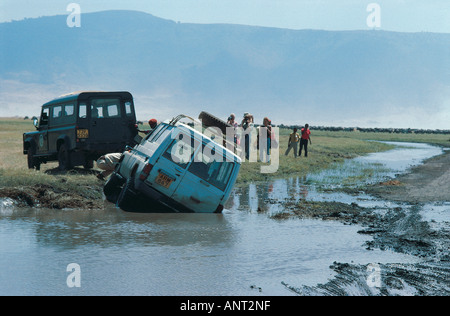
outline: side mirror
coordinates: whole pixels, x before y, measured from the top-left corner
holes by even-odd
[[[33,124],[37,130],[39,123],[39,122],[37,118],[35,117],[33,120]]]

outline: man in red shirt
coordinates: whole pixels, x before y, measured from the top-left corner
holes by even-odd
[[[305,127],[301,129],[301,136],[300,143],[299,156],[301,156],[301,153],[304,146],[305,150],[305,157],[307,157],[307,153],[308,139],[311,145],[312,143],[310,135],[311,133],[309,129],[309,125],[305,123]]]

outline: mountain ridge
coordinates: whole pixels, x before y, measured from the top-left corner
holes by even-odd
[[[405,127],[417,127],[421,119],[434,121],[436,116],[450,119],[450,47],[450,33],[404,33],[374,30],[360,31],[294,30],[244,25],[179,23],[137,11],[115,10],[81,14],[81,28],[67,28],[65,15],[0,23],[0,83],[0,112],[11,107],[11,95],[25,99],[38,107],[47,100],[38,100],[33,94],[52,97],[76,90],[127,90],[135,95],[138,112],[145,116],[158,116],[162,119],[184,112],[193,116],[203,110],[211,111],[218,116],[227,117],[230,112],[254,112],[259,123],[265,115],[280,123],[293,124],[303,121],[315,122],[319,125],[372,126],[403,126],[393,123],[408,119],[414,125]]]

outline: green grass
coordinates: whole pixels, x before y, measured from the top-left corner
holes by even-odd
[[[393,148],[394,146],[375,142],[369,142],[359,139],[347,137],[333,137],[329,135],[320,135],[323,133],[312,133],[312,145],[308,145],[308,157],[299,157],[295,158],[292,149],[288,156],[285,156],[289,131],[287,130],[280,130],[279,166],[278,171],[272,174],[260,174],[260,168],[263,163],[244,162],[238,179],[239,183],[244,183],[254,181],[262,181],[271,178],[282,178],[294,176],[306,176],[307,174],[329,168],[333,165],[341,163],[346,159],[352,158],[374,152],[383,151]]]
[[[428,143],[437,145],[442,146],[450,146],[450,135],[440,134],[425,134],[403,133],[386,133],[366,132],[352,131],[354,132],[335,131],[337,132],[325,131],[313,131],[314,135],[336,138],[349,138],[363,140],[390,141],[401,142]]]
[[[299,157],[295,158],[292,149],[287,158],[284,154],[287,148],[288,138],[292,130],[288,129],[280,129],[280,152],[279,168],[277,172],[270,174],[261,174],[260,169],[263,163],[245,162],[243,164],[238,179],[238,184],[243,184],[255,181],[263,181],[274,178],[301,177],[330,168],[335,168],[344,162],[345,159],[353,158],[375,152],[385,151],[394,148],[394,145],[369,141],[370,140],[385,141],[430,143],[442,146],[450,146],[450,136],[438,134],[411,134],[379,133],[348,132],[340,131],[336,132],[326,131],[312,131],[311,138],[313,144],[308,146],[308,157]],[[360,177],[364,178],[373,176],[374,169],[363,171]],[[352,183],[355,179],[346,179]]]

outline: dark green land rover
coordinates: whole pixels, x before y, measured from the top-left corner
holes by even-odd
[[[43,105],[40,120],[35,119],[34,123],[36,131],[23,134],[23,152],[28,158],[28,168],[40,170],[40,164],[50,161],[58,161],[60,170],[67,170],[82,165],[86,168],[93,168],[93,161],[104,154],[114,152],[122,152],[126,145],[133,145],[134,139],[138,133],[133,98],[129,92],[80,92],[64,95]]]

